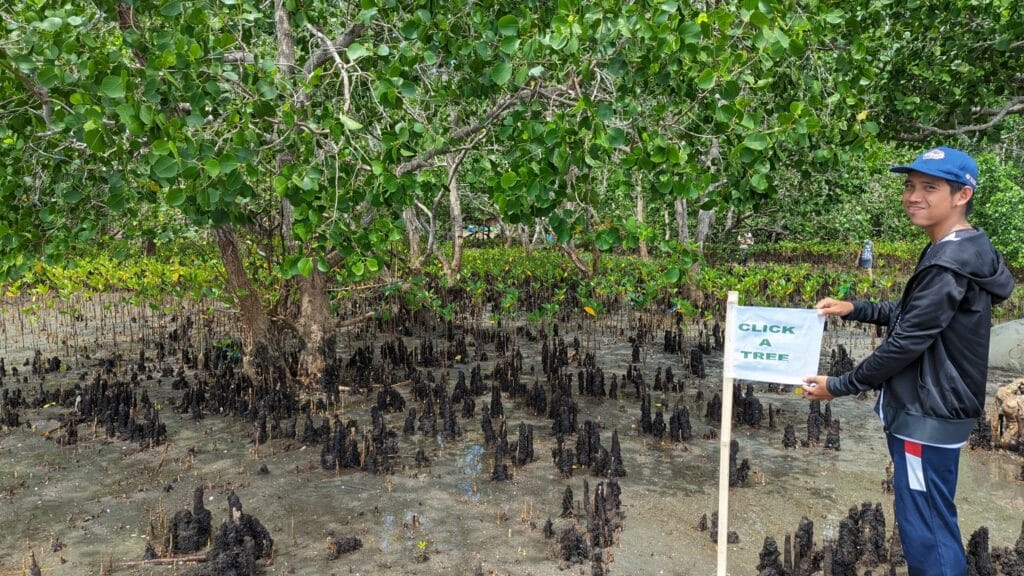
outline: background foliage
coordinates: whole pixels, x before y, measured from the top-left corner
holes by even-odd
[[[864,238],[913,246],[920,238],[899,212],[898,181],[886,169],[939,142],[967,148],[983,162],[976,218],[1019,269],[1024,263],[1021,114],[1024,110],[1024,23],[1019,3],[1008,0],[806,2],[793,0],[725,2],[528,0],[513,2],[255,0],[28,0],[0,7],[5,34],[0,43],[0,202],[0,275],[10,280],[38,274],[38,262],[57,265],[86,247],[156,254],[184,245],[225,262],[222,296],[243,301],[253,286],[262,307],[284,306],[299,315],[302,294],[383,276],[388,283],[443,269],[446,284],[486,277],[459,258],[467,223],[500,234],[505,245],[552,246],[597,290],[609,278],[642,302],[650,299],[628,283],[649,286],[659,275],[690,287],[678,297],[690,300],[719,285],[699,269],[735,256],[735,235],[749,231],[772,251],[783,241],[803,243],[805,253],[853,253]],[[672,262],[652,277],[617,277],[615,255],[632,254]],[[244,268],[228,265],[238,252]]]

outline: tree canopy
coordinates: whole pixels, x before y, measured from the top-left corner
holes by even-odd
[[[260,310],[279,302],[293,305],[298,331],[310,347],[311,327],[301,320],[311,292],[322,292],[330,284],[418,266],[424,257],[439,258],[456,279],[464,215],[497,222],[507,231],[550,238],[581,262],[576,246],[600,251],[645,246],[653,238],[647,212],[674,213],[677,241],[701,240],[713,227],[716,210],[731,227],[783,196],[820,191],[821,182],[850,186],[845,175],[878,165],[878,152],[906,142],[961,142],[1020,165],[1019,115],[1024,111],[1024,23],[1019,3],[1010,0],[890,1],[747,0],[732,2],[522,0],[518,2],[255,0],[27,0],[0,8],[6,35],[0,43],[0,202],[0,275],[17,278],[39,257],[58,262],[79,246],[112,237],[162,239],[189,233],[217,244],[233,291],[259,325]],[[438,247],[443,239],[457,244],[451,257]],[[262,254],[261,268],[245,257]]]

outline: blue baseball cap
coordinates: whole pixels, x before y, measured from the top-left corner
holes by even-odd
[[[919,172],[959,183],[977,189],[977,181],[978,167],[976,161],[969,155],[962,151],[944,146],[940,146],[926,151],[917,157],[912,164],[891,167],[890,171],[896,173]]]

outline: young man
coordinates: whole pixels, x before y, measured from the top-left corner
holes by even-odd
[[[984,409],[992,305],[1009,297],[1014,280],[984,232],[973,228],[967,221],[977,183],[977,164],[967,153],[941,146],[924,152],[910,165],[893,167],[890,171],[906,174],[902,203],[909,220],[931,238],[898,302],[849,302],[826,298],[815,304],[822,314],[888,326],[887,338],[851,372],[837,377],[817,376],[806,378],[803,389],[807,400],[828,400],[872,389],[880,390],[875,410],[882,420],[894,466],[895,511],[910,576],[967,576],[967,567],[954,503],[960,450]]]

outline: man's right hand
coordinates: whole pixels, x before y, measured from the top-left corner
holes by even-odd
[[[831,316],[846,316],[854,311],[854,307],[853,303],[846,301],[838,300],[831,298],[824,298],[815,304],[814,308],[818,309],[820,315]]]

